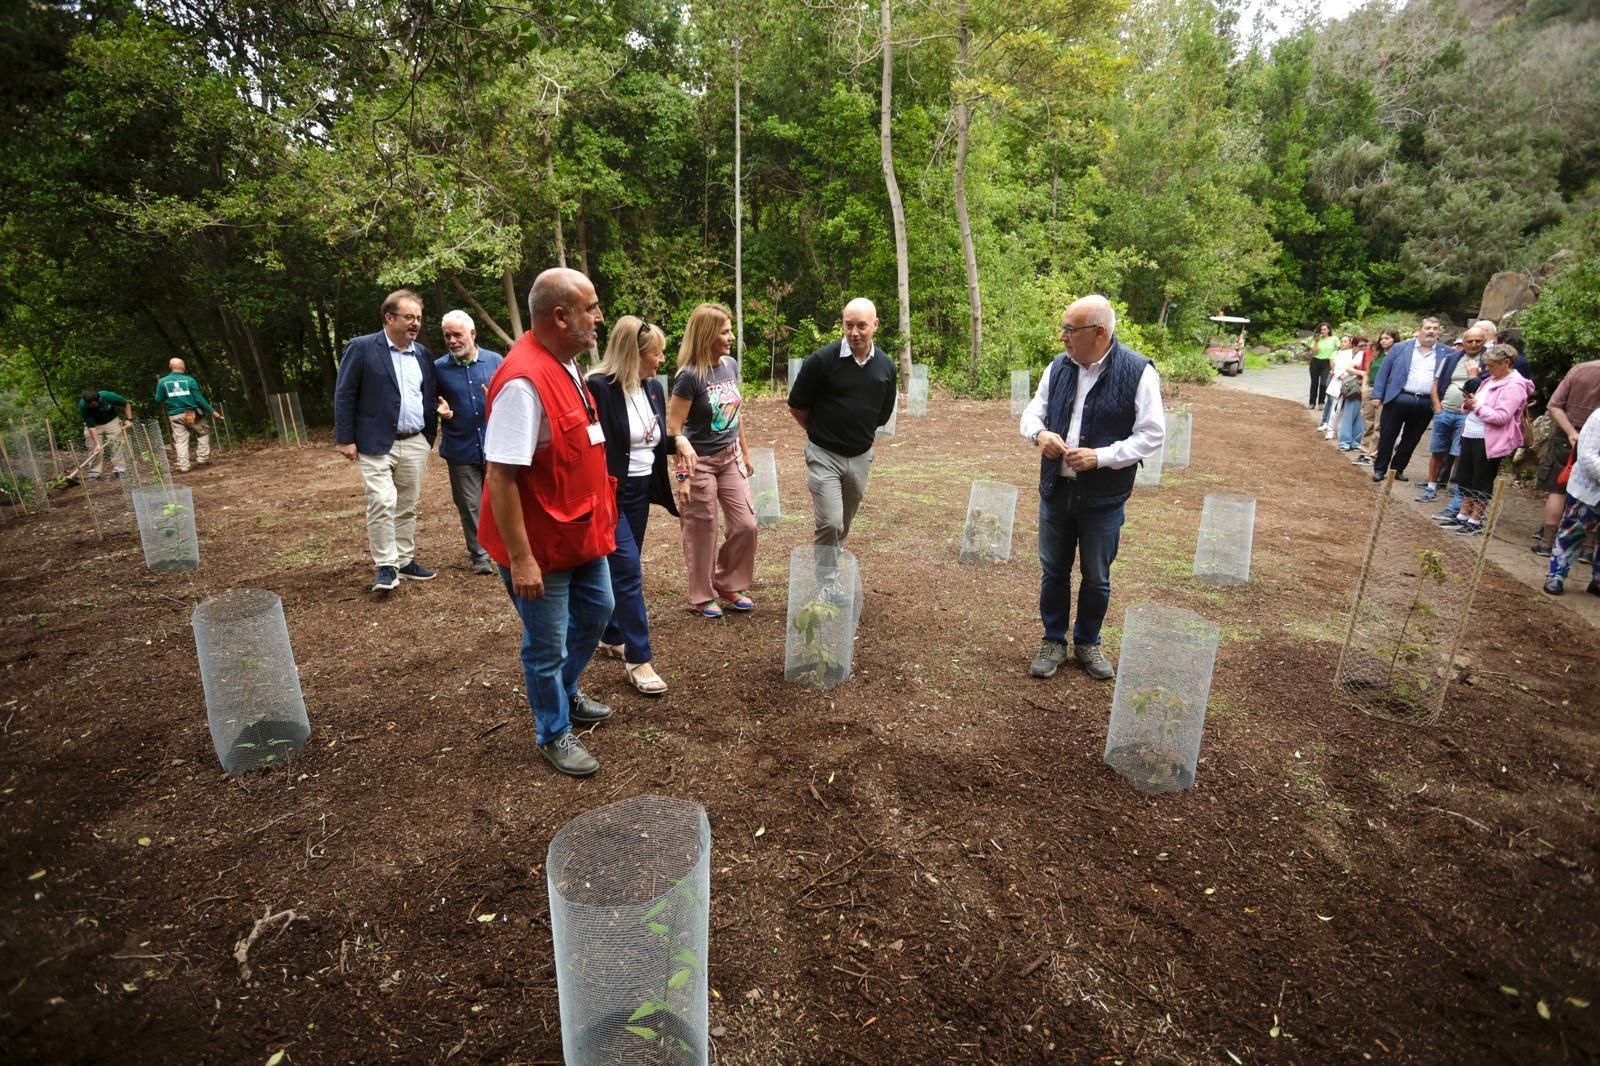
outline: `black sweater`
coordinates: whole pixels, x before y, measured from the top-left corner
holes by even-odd
[[[897,369],[893,360],[876,346],[864,366],[857,363],[853,356],[841,353],[843,340],[830,343],[813,353],[805,360],[787,398],[790,407],[810,412],[806,426],[809,440],[820,448],[848,458],[861,455],[873,446],[877,428],[887,423],[894,413],[897,391]]]

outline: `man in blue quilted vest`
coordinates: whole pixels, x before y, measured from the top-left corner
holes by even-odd
[[[1020,430],[1041,451],[1039,549],[1042,568],[1040,611],[1044,632],[1040,651],[1029,667],[1032,677],[1052,678],[1067,657],[1067,628],[1071,615],[1071,572],[1076,555],[1080,581],[1076,619],[1072,631],[1073,658],[1093,679],[1108,680],[1115,670],[1100,648],[1100,632],[1111,594],[1110,570],[1117,553],[1125,503],[1131,494],[1138,464],[1163,449],[1165,430],[1159,378],[1152,361],[1120,343],[1115,336],[1116,313],[1104,296],[1090,295],[1071,304],[1064,314],[1061,334],[1066,350],[1044,371],[1036,393],[1022,415]]]

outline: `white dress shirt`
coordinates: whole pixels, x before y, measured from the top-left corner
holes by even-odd
[[[1164,444],[1165,423],[1160,391],[1159,375],[1152,364],[1146,366],[1140,376],[1135,399],[1135,420],[1130,436],[1095,450],[1098,466],[1113,469],[1126,468],[1157,454]],[[1076,399],[1065,438],[1067,449],[1079,447],[1085,399],[1090,390],[1100,381],[1107,359],[1103,356],[1089,367],[1078,366]],[[1036,433],[1049,428],[1044,421],[1048,408],[1053,364],[1043,372],[1037,391],[1024,410],[1020,425],[1021,435],[1031,440]],[[1060,476],[1075,478],[1077,474],[1062,456],[1060,463]]]
[[[1437,366],[1437,354],[1438,348],[1437,343],[1433,348],[1423,349],[1419,346],[1414,348],[1412,354],[1406,379],[1403,387],[1406,392],[1430,397]]]

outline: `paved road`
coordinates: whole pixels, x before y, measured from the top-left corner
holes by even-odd
[[[1531,532],[1542,523],[1541,499],[1521,489],[1514,489],[1508,498],[1488,550],[1488,559],[1525,586],[1541,591],[1546,574],[1547,561],[1530,553]],[[1321,415],[1305,406],[1310,374],[1305,364],[1296,363],[1259,370],[1247,369],[1237,377],[1216,377],[1215,384],[1295,403],[1297,413],[1285,411],[1286,418],[1298,418],[1304,422],[1308,436],[1321,446],[1314,429]],[[1541,595],[1554,609],[1564,609],[1600,629],[1600,598],[1584,594],[1592,572],[1587,564],[1575,565],[1566,583],[1567,593],[1560,598]],[[1404,499],[1420,513],[1432,514],[1440,505],[1413,503],[1414,490],[1426,473],[1426,455],[1414,455],[1409,470],[1414,479],[1411,486],[1396,486],[1397,492],[1405,487]],[[1327,441],[1328,461],[1342,463],[1349,461]],[[1362,476],[1368,476],[1371,467],[1361,467]]]

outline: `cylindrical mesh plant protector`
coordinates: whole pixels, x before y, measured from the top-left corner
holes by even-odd
[[[49,486],[54,476],[49,452],[37,446],[32,433],[24,426],[3,435],[4,446],[0,450],[0,463],[4,464],[0,474],[4,479],[7,503],[26,514],[48,509],[49,504]]]
[[[1441,529],[1399,498],[1392,476],[1382,485],[1334,681],[1335,693],[1366,713],[1416,724],[1433,721],[1441,711],[1482,571],[1504,498],[1506,479],[1497,480],[1485,517],[1483,535],[1463,536]]]
[[[749,485],[758,528],[777,525],[782,517],[777,477],[775,450],[766,448],[752,448],[749,457],[754,469]]]
[[[991,562],[1008,561],[1010,557],[1018,492],[1016,485],[992,481],[973,482],[969,496],[969,505],[963,529],[960,559],[965,562]]]
[[[1165,410],[1166,432],[1163,459],[1164,467],[1183,468],[1189,466],[1191,441],[1192,415],[1188,408]]]
[[[670,396],[668,378],[666,374],[657,374],[654,379],[662,391],[664,396]]]
[[[599,808],[570,820],[551,840],[546,863],[564,1057],[567,1066],[703,1066],[708,1060],[708,978],[711,839],[706,812],[697,803],[645,794]]]
[[[927,377],[918,378],[913,377],[908,385],[907,396],[907,410],[909,416],[918,417],[926,416],[928,411],[929,387]]]
[[[133,491],[140,488],[171,488],[172,482],[171,468],[160,421],[155,418],[130,422],[122,434],[106,443],[108,454],[114,457],[119,448],[126,457],[126,471],[120,482],[126,502],[131,509],[134,504]]]
[[[849,550],[830,546],[802,545],[791,551],[785,649],[785,680],[819,689],[828,689],[847,680],[851,670],[855,633],[860,613],[862,590],[857,560]]]
[[[1214,585],[1234,585],[1247,583],[1249,579],[1256,502],[1254,497],[1235,494],[1213,493],[1205,496],[1192,573],[1195,579]]]
[[[786,394],[791,391],[800,371],[803,361],[802,359],[790,358],[787,362],[787,371]]]
[[[132,489],[134,509],[147,568],[153,571],[197,570],[199,564],[199,550],[191,488],[185,486],[156,486]]]
[[[1029,370],[1013,370],[1011,374],[1010,412],[1012,417],[1021,417],[1031,397],[1031,378]]]
[[[1163,453],[1159,451],[1140,462],[1135,477],[1135,487],[1158,487],[1161,482],[1161,475],[1163,464]]]
[[[300,446],[308,442],[306,427],[297,392],[270,394],[268,405],[280,445],[293,446]]]
[[[894,407],[887,422],[876,429],[875,436],[880,437],[894,437],[896,433],[899,399],[897,393]]]
[[[929,369],[927,364],[923,363],[913,363],[911,367],[911,373],[910,380],[914,382],[919,380],[925,382],[929,381]]]
[[[1186,790],[1194,781],[1219,636],[1219,627],[1194,613],[1177,608],[1147,603],[1134,605],[1126,610],[1104,761],[1142,792],[1153,794]]]
[[[233,590],[205,600],[197,606],[192,616],[211,737],[224,770],[235,775],[286,762],[309,738],[310,729],[280,596],[266,590]]]

